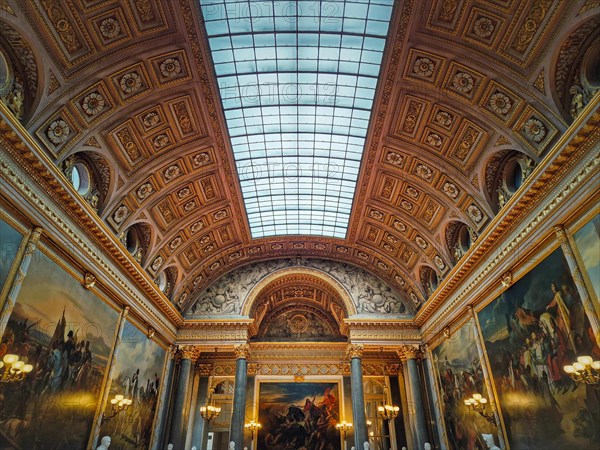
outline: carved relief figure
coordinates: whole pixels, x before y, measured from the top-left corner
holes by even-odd
[[[401,315],[407,313],[407,309],[400,296],[374,276],[359,268],[348,264],[316,259],[282,259],[245,266],[224,276],[214,284],[206,288],[198,295],[198,299],[190,310],[189,314],[194,315],[227,314],[239,314],[243,303],[249,293],[259,281],[268,275],[278,270],[300,265],[313,268],[326,273],[335,279],[343,286],[354,302],[360,314],[394,314]]]

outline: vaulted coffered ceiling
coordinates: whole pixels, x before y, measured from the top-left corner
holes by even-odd
[[[584,47],[600,33],[598,2],[550,0],[407,0],[395,2],[346,238],[294,235],[252,239],[200,9],[195,0],[2,0],[2,40],[20,56],[28,89],[24,123],[60,167],[69,167],[69,157],[78,154],[92,164],[99,189],[94,205],[113,232],[127,242],[127,230],[136,225],[142,251],[135,256],[153,278],[165,271],[169,284],[168,295],[179,309],[186,309],[200,290],[228,271],[251,262],[284,257],[312,257],[337,260],[361,266],[385,280],[411,304],[419,306],[428,296],[427,286],[444,277],[461,256],[453,248],[462,223],[474,240],[499,210],[498,172],[509,155],[518,152],[524,165],[537,163],[571,121],[569,90]]]

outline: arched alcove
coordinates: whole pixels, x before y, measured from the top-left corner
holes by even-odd
[[[250,331],[250,337],[257,341],[347,341],[347,332],[343,319],[348,316],[346,307],[338,289],[331,284],[331,280],[326,280],[315,273],[309,273],[305,271],[300,273],[294,272],[280,273],[260,287],[252,299],[249,316],[255,320]]]

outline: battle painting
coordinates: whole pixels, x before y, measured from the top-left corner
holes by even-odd
[[[13,354],[34,367],[21,381],[0,384],[0,449],[38,449],[69,450],[86,448],[93,422],[108,360],[113,343],[119,314],[39,250],[34,255],[1,341],[0,358],[7,354]]]
[[[592,386],[574,382],[562,368],[575,361],[577,356],[588,355],[600,360],[600,350],[596,344],[578,293],[560,247],[544,259],[538,265],[479,313],[479,319],[495,385],[498,395],[511,448],[526,448],[532,450],[588,449],[597,444],[600,438],[600,391]]]
[[[445,428],[450,448],[457,450],[474,450],[487,448],[482,434],[491,434],[498,445],[498,428],[494,422],[475,412],[469,410],[463,402],[474,394],[480,394],[491,402],[492,394],[486,390],[483,376],[483,372],[476,344],[477,332],[475,324],[471,321],[464,325],[432,351],[434,371],[440,391],[440,397],[442,405]],[[492,414],[489,405],[485,414]]]
[[[257,450],[285,450],[294,449],[317,450],[341,450],[341,437],[336,425],[340,420],[340,394],[337,382],[306,383],[262,382],[259,388],[259,421],[263,427],[258,431]]]
[[[157,403],[161,377],[166,353],[164,349],[154,341],[150,339],[131,323],[127,321],[125,325],[116,358],[110,386],[108,402],[105,406],[105,413],[107,417],[113,413],[110,401],[116,395],[122,395],[126,398],[132,400],[132,404],[124,411],[116,415],[102,425],[100,436],[108,435],[112,437],[111,450],[140,450],[149,448]]]

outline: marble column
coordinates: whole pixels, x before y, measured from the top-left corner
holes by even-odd
[[[189,345],[179,349],[180,359],[180,370],[178,380],[177,389],[175,395],[172,421],[169,442],[173,444],[175,449],[183,449],[185,442],[187,418],[189,412],[187,409],[188,398],[190,394],[190,380],[192,373],[193,362],[198,356],[199,351],[196,347]]]
[[[590,297],[588,289],[586,286],[571,244],[565,229],[562,225],[556,225],[554,229],[568,265],[570,269],[577,291],[581,299],[584,309],[593,331],[596,339],[596,343],[600,346],[600,322],[598,318],[599,313],[596,309]]]
[[[403,346],[399,354],[403,363],[406,367],[406,376],[407,390],[410,390],[410,395],[412,402],[408,409],[410,426],[413,437],[412,440],[417,449],[423,449],[425,443],[429,441],[428,433],[421,392],[421,386],[417,361],[421,356],[421,352],[418,346]]]
[[[5,302],[0,311],[0,339],[3,336],[11,314],[15,304],[34,252],[37,248],[37,244],[41,236],[43,230],[39,227],[34,227],[28,238],[24,253],[9,291]]]
[[[234,442],[237,450],[243,448],[244,431],[246,400],[247,378],[247,361],[249,354],[249,344],[238,345],[234,348],[236,356],[236,364],[235,383],[233,403],[233,411],[230,430],[230,441]]]
[[[208,423],[204,420],[199,412],[200,406],[207,405],[210,390],[209,385],[210,380],[208,374],[204,374],[200,373],[200,376],[197,394],[197,402],[196,413],[193,424],[191,444],[193,446],[200,450],[205,447],[208,430]]]
[[[363,382],[362,363],[363,345],[350,345],[347,351],[347,355],[350,359],[351,384],[353,423],[355,447],[362,450],[364,442],[368,442],[368,437],[365,410]]]
[[[103,411],[97,414],[92,436],[92,448],[96,448],[97,443],[101,430],[103,416],[106,412],[105,410],[108,406],[108,399],[110,391],[110,386],[114,372],[115,362],[120,348],[120,344],[122,340],[122,336],[127,316],[131,307],[125,305],[122,309],[118,325],[116,336],[113,344],[112,351],[109,357],[107,370],[106,383],[103,387],[101,393],[98,406]]]
[[[168,416],[168,407],[172,384],[172,380],[174,365],[174,358],[175,354],[173,345],[168,347],[166,366],[161,379],[159,391],[159,396],[156,413],[156,421],[154,427],[154,432],[152,437],[151,450],[158,450],[162,447]]]

